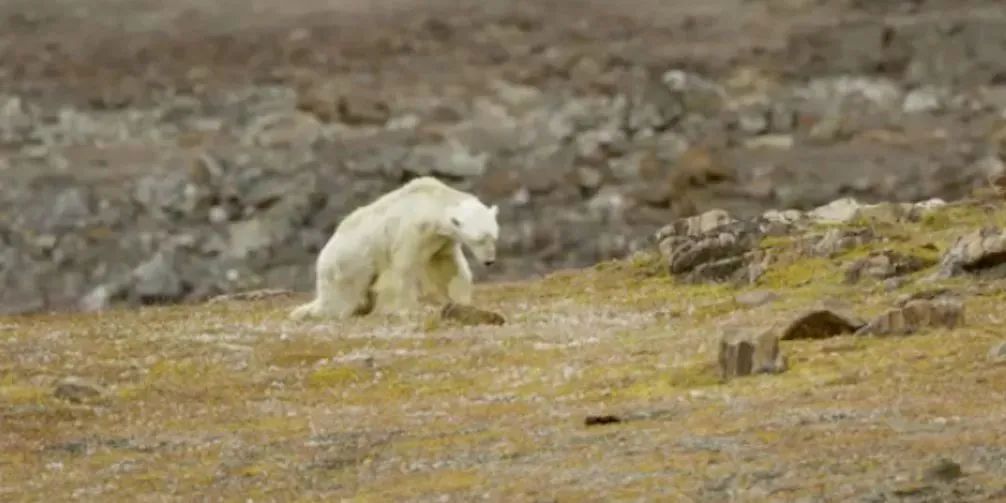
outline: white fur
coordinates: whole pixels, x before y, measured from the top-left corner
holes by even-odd
[[[415,307],[423,295],[439,302],[471,303],[472,274],[462,249],[466,245],[476,259],[488,264],[494,262],[498,230],[496,206],[488,207],[471,194],[452,188],[432,177],[419,177],[354,211],[343,220],[320,253],[316,263],[316,295],[314,300],[293,310],[290,315],[294,320],[312,317],[342,319],[375,311],[382,314],[400,314]]]

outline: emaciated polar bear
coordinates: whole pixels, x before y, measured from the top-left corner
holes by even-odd
[[[467,246],[476,259],[487,265],[494,264],[498,237],[497,206],[488,207],[473,195],[453,188],[432,177],[419,177],[353,211],[339,225],[319,255],[316,264],[316,296],[312,302],[296,307],[289,316],[294,319],[313,317],[343,319],[353,315],[364,315],[374,311],[381,314],[399,314],[417,306],[422,294],[441,302],[470,303],[472,295],[472,274],[461,246]]]

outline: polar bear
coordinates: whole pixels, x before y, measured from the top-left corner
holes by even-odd
[[[397,315],[416,307],[424,296],[439,302],[471,303],[472,293],[472,274],[462,248],[467,247],[475,258],[487,266],[495,263],[498,234],[497,206],[488,207],[475,196],[451,187],[432,177],[416,178],[349,214],[339,225],[320,253],[316,263],[316,292],[313,301],[295,308],[289,315],[293,320],[311,317],[340,319],[373,313]]]

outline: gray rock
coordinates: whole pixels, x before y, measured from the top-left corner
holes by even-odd
[[[284,198],[305,191],[306,177],[293,177],[277,174],[273,176],[262,176],[249,183],[241,192],[243,206],[259,210],[269,209]]]
[[[935,16],[908,23],[888,23],[869,18],[838,22],[825,27],[816,26],[794,32],[788,42],[789,63],[805,74],[864,74],[873,72],[880,68],[905,68],[901,77],[911,82],[923,82],[940,85],[991,83],[1006,70],[1006,29],[1006,21],[999,16],[976,16],[949,21],[945,16]]]
[[[542,104],[544,95],[540,90],[534,87],[501,80],[494,80],[491,84],[491,88],[495,91],[497,96],[501,102],[505,104],[517,114],[525,112],[537,106]]]
[[[616,156],[622,156],[629,148],[629,141],[624,132],[618,129],[592,129],[576,136],[575,140],[578,158],[591,162],[599,163]]]
[[[720,375],[725,380],[757,374],[773,374],[782,372],[787,369],[787,363],[779,348],[779,340],[774,328],[759,332],[750,332],[734,331],[724,333],[720,340],[718,360]]]
[[[980,274],[998,277],[1006,275],[1006,233],[996,227],[986,227],[966,235],[959,237],[941,259],[938,272],[934,274],[936,278],[947,278],[967,274]]]
[[[807,216],[816,221],[823,223],[841,223],[848,222],[854,219],[858,210],[864,206],[853,198],[839,198],[825,205],[820,206],[807,213]]]
[[[114,294],[112,285],[99,285],[93,289],[78,301],[78,307],[85,312],[94,312],[103,310],[109,308]]]
[[[57,195],[55,201],[51,202],[50,212],[43,228],[52,231],[64,231],[85,226],[88,219],[92,214],[92,206],[89,192],[84,188],[70,188],[62,191]]]
[[[391,116],[391,109],[387,102],[378,96],[370,94],[355,94],[351,96],[343,96],[338,100],[337,107],[339,120],[349,125],[381,125],[386,124]]]
[[[991,347],[989,351],[988,356],[989,360],[994,363],[1006,363],[1006,342],[1000,342]]]
[[[269,113],[255,118],[248,127],[244,140],[246,144],[259,146],[267,148],[308,148],[321,138],[322,130],[322,124],[314,115],[294,110],[289,111]]]
[[[987,180],[991,181],[1006,175],[1006,162],[1005,164],[998,154],[994,154],[981,157],[971,168]]]
[[[185,286],[176,268],[175,254],[167,252],[159,252],[150,259],[137,267],[133,272],[133,290],[141,302],[148,303],[171,301],[180,299],[185,294]]]
[[[886,279],[881,283],[885,291],[890,292],[895,291],[910,283],[910,279],[906,277],[891,277]]]
[[[292,229],[284,222],[269,218],[256,218],[232,223],[229,227],[229,244],[227,248],[231,256],[240,259],[246,258],[257,252],[266,252],[276,243],[282,240],[289,235]]]
[[[750,108],[739,111],[738,120],[738,126],[741,131],[748,135],[757,135],[766,132],[769,127],[769,119],[765,111],[760,108]]]
[[[811,237],[805,245],[805,252],[813,256],[832,257],[874,241],[876,237],[872,230],[865,228],[833,228],[825,232],[821,237]]]
[[[717,83],[696,74],[678,70],[669,70],[662,75],[662,81],[678,100],[687,113],[706,115],[711,115],[720,110],[723,106],[726,95],[725,90]]]
[[[684,106],[679,97],[658,82],[650,80],[640,92],[631,98],[626,119],[626,129],[634,134],[651,134],[655,131],[660,131],[666,128],[684,113]]]
[[[463,144],[476,152],[499,153],[509,152],[523,144],[522,135],[539,130],[542,125],[534,123],[528,125],[526,120],[520,120],[509,113],[505,107],[493,101],[486,99],[475,99],[471,115],[467,120],[463,120],[446,129],[445,136]]]
[[[857,331],[857,335],[909,335],[924,329],[936,327],[951,329],[956,328],[964,324],[965,308],[961,301],[953,299],[941,299],[937,300],[914,300],[907,302],[904,306],[888,310]]]
[[[946,97],[946,92],[937,88],[929,87],[921,87],[910,91],[904,96],[903,108],[904,112],[910,114],[936,112],[943,108]]]
[[[680,219],[658,230],[655,236],[655,240],[659,242],[671,236],[700,236],[723,226],[737,222],[737,220],[730,216],[726,211],[719,209],[713,209],[696,216]]]
[[[762,214],[762,218],[770,222],[786,225],[793,225],[805,218],[805,214],[797,210],[786,210],[782,211],[776,210],[769,210]]]
[[[19,142],[25,139],[32,128],[33,122],[31,117],[26,109],[24,102],[18,96],[6,96],[0,95],[0,141],[5,142]]]
[[[795,141],[791,135],[777,134],[767,134],[745,139],[743,143],[746,149],[767,149],[788,150],[794,147]]]
[[[913,255],[908,255],[891,250],[880,250],[882,251],[871,252],[868,256],[853,262],[845,269],[845,282],[850,283],[855,283],[865,276],[877,279],[886,279],[915,272],[935,264],[937,261]]]
[[[755,223],[741,221],[714,228],[708,232],[696,235],[676,234],[664,238],[658,243],[658,248],[671,274],[689,281],[747,280],[749,276],[747,266],[756,260],[755,248],[762,234]]]
[[[805,88],[797,90],[797,94],[819,107],[819,110],[841,115],[844,105],[853,100],[862,100],[864,104],[883,109],[894,110],[899,109],[903,99],[903,93],[899,85],[891,79],[852,75],[833,77],[827,77],[812,79]]]
[[[807,133],[807,138],[818,144],[829,144],[844,139],[848,134],[844,116],[840,109],[835,109],[828,112],[815,123]]]
[[[772,104],[769,114],[769,125],[770,131],[779,134],[787,134],[792,132],[796,126],[797,120],[797,113],[789,104],[783,101],[777,101]]]
[[[224,223],[230,220],[230,215],[226,208],[218,205],[210,208],[208,215],[209,222],[216,224]]]
[[[582,188],[590,190],[596,190],[601,186],[604,180],[603,174],[599,169],[588,166],[580,166],[576,171],[577,182]]]
[[[1006,70],[1006,63],[1002,62],[1006,55],[1006,35],[1003,31],[1006,27],[1006,21],[999,16],[976,16],[955,23],[952,30],[941,29],[940,18],[927,23],[916,23],[895,34],[896,41],[911,44],[913,50],[911,60],[906,70],[906,77],[912,81],[945,84],[987,83],[995,81],[996,77]]]
[[[134,199],[148,212],[160,218],[166,218],[171,214],[188,214],[195,210],[201,199],[205,199],[205,194],[194,184],[190,182],[186,173],[172,171],[168,173],[161,173],[144,176],[137,181],[133,195]]]
[[[349,171],[362,175],[373,175],[378,174],[394,179],[400,179],[411,150],[407,147],[395,143],[393,139],[389,139],[390,144],[370,150],[357,156],[343,159],[343,163]]]
[[[485,172],[489,157],[487,153],[474,154],[458,141],[450,140],[446,143],[430,145],[422,145],[414,148],[405,161],[404,169],[418,175],[438,174],[454,177],[472,177],[481,176]]]

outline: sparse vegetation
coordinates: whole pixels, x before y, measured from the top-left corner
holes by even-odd
[[[354,501],[436,500],[445,495],[464,501],[482,497],[500,501],[656,498],[671,501],[727,501],[731,490],[744,501],[847,500],[894,490],[943,456],[961,462],[965,476],[947,486],[926,486],[926,494],[958,494],[956,501],[985,501],[1003,495],[1006,473],[1001,462],[1006,406],[1001,400],[1006,367],[987,360],[988,349],[1001,339],[1003,283],[959,278],[907,285],[890,291],[871,278],[854,285],[841,282],[841,266],[885,244],[879,240],[830,258],[790,258],[748,288],[721,284],[682,284],[668,277],[650,254],[530,281],[482,286],[475,301],[508,317],[506,325],[467,327],[427,323],[434,307],[400,325],[368,317],[341,324],[290,322],[285,313],[303,299],[291,298],[111,311],[101,314],[59,314],[5,318],[0,325],[0,498],[5,501],[134,500],[165,498],[217,500],[308,501],[350,498]],[[842,337],[781,343],[790,365],[787,372],[720,382],[714,365],[717,338],[725,327],[755,328],[787,318],[816,301],[839,298],[865,318],[883,310],[902,294],[944,286],[966,294],[966,326],[953,330],[929,330],[907,337]],[[954,237],[985,223],[1004,223],[1006,212],[965,205],[947,208],[917,223],[876,229],[878,236],[908,236],[886,243],[911,253],[931,242],[943,251]],[[72,375],[103,387],[97,400],[74,404],[53,395],[53,383]],[[753,288],[773,289],[781,299],[755,308],[733,302],[734,295]],[[585,416],[609,413],[625,419],[615,424],[584,427]],[[774,238],[763,246],[784,254],[797,241]]]

